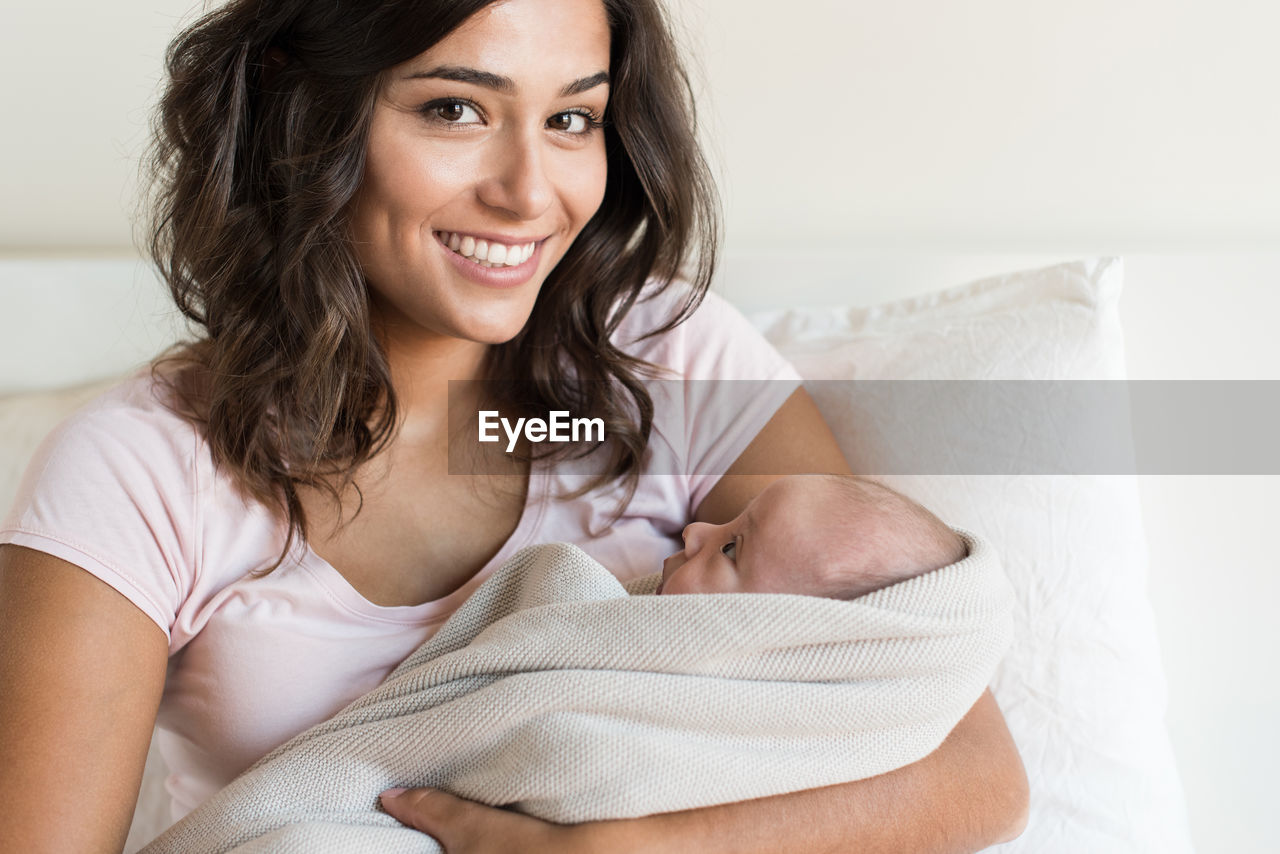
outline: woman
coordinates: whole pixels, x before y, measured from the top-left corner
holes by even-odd
[[[794,378],[734,313],[704,294],[714,256],[714,204],[693,137],[692,117],[670,40],[651,0],[541,0],[332,3],[238,0],[193,26],[173,44],[156,161],[160,181],[155,256],[182,309],[203,327],[203,338],[74,417],[42,447],[0,537],[0,795],[8,807],[0,850],[119,851],[126,833],[152,725],[158,718],[179,814],[272,747],[367,690],[443,620],[488,571],[528,539],[569,539],[633,573],[653,571],[687,522],[730,520],[772,479],[787,472],[848,470],[826,428],[802,389],[777,404],[762,397],[731,423],[712,428],[709,411],[676,419],[642,390],[648,363],[690,377]],[[1025,778],[999,712],[988,694],[928,759],[883,777],[791,795],[628,821],[561,827],[424,790],[385,796],[385,809],[457,851],[700,850],[972,851],[1017,834],[1025,808]],[[449,461],[449,380],[499,379],[495,409],[601,413],[608,425],[610,466],[576,493],[531,455],[477,454]],[[644,478],[645,452],[659,440],[726,477]],[[690,288],[665,287],[696,254]]]

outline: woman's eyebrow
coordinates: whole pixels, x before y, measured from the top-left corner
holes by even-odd
[[[601,71],[587,77],[579,79],[562,88],[560,95],[566,97],[580,94],[601,85],[607,85],[609,82],[609,72]]]
[[[505,94],[513,94],[517,91],[513,79],[497,74],[468,67],[447,65],[406,75],[404,79],[441,79],[478,85]],[[564,97],[575,95],[609,82],[608,72],[602,71],[574,81],[562,88],[559,94]]]

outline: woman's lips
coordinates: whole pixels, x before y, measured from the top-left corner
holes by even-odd
[[[486,267],[452,250],[442,239],[441,232],[433,232],[437,243],[454,268],[471,281],[487,287],[500,288],[513,288],[525,284],[532,278],[539,268],[542,250],[547,238],[535,242],[531,256],[521,264],[513,266]]]

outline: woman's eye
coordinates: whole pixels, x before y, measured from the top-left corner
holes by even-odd
[[[470,124],[480,122],[480,116],[475,107],[463,101],[451,100],[453,101],[434,102],[426,106],[424,110],[428,115],[450,124]]]
[[[593,117],[583,113],[575,112],[567,112],[554,115],[549,119],[548,124],[554,130],[576,135],[584,134],[595,127],[599,127],[598,121]]]
[[[726,555],[727,557],[734,558],[736,554],[736,541],[731,541],[725,544],[721,549],[722,554]]]

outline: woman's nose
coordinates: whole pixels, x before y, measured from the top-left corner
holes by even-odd
[[[542,140],[535,135],[514,131],[499,141],[494,152],[494,160],[490,174],[479,186],[479,198],[485,205],[505,211],[515,218],[524,221],[536,220],[546,212],[554,197],[554,189],[542,148]]]

